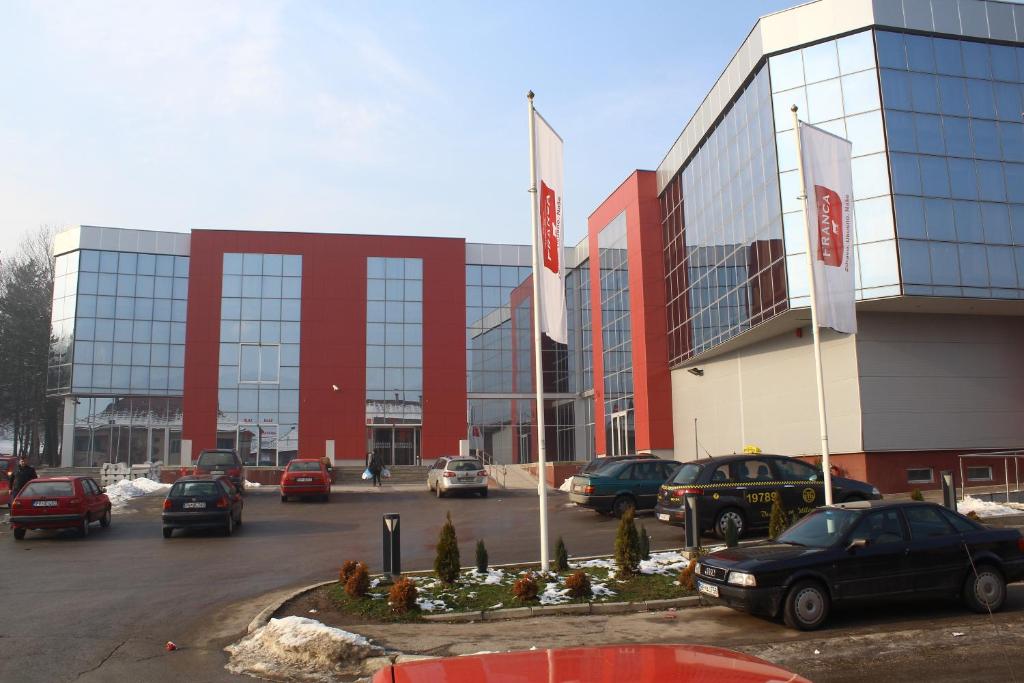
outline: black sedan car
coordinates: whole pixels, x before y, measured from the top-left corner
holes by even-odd
[[[715,457],[687,462],[660,489],[654,513],[659,521],[680,526],[685,524],[684,495],[696,496],[701,532],[712,531],[720,538],[724,538],[728,520],[733,521],[739,537],[755,529],[766,529],[769,524],[772,503],[778,496],[785,511],[797,511],[801,516],[825,503],[823,475],[820,470],[798,459],[785,456],[762,454],[745,454]],[[845,502],[882,499],[879,490],[870,484],[856,480],[832,476],[833,502]]]
[[[162,520],[164,538],[171,538],[175,529],[220,529],[229,537],[242,522],[243,499],[240,492],[227,477],[218,477],[199,475],[192,475],[179,478],[170,489],[163,504]]]
[[[701,596],[740,610],[774,618],[781,614],[789,627],[808,631],[822,626],[833,606],[874,599],[925,598],[960,598],[975,612],[999,611],[1005,600],[1007,583],[1024,579],[1024,538],[1017,529],[987,527],[936,504],[918,502],[861,501],[816,509],[775,540],[721,550],[702,558],[695,568],[696,587]]]

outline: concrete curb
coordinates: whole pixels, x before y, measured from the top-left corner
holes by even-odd
[[[491,621],[560,615],[592,615],[615,614],[662,610],[666,609],[695,607],[700,605],[700,596],[687,596],[682,598],[663,599],[638,602],[589,603],[510,608],[504,609],[441,614],[423,615],[423,620],[428,622],[461,623],[480,621]]]
[[[251,633],[267,624],[274,613],[282,607],[287,602],[305,593],[326,585],[337,583],[337,579],[333,579],[302,587],[294,590],[277,599],[260,611],[250,622],[247,628],[247,633]]]

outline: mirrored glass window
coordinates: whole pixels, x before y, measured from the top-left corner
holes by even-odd
[[[422,424],[422,378],[423,356],[422,327],[422,298],[423,270],[422,259],[381,257],[367,258],[366,418],[368,424]],[[389,450],[388,459],[394,454]]]

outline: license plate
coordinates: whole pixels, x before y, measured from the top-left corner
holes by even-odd
[[[297,482],[304,483],[311,482],[313,478],[309,477],[301,477],[296,479]]]
[[[59,504],[57,501],[47,500],[38,500],[33,502],[33,507],[55,507]]]
[[[463,482],[470,482],[475,481],[476,477],[469,476],[471,477],[460,477],[459,476],[458,481]]]
[[[210,473],[213,475],[224,475],[225,473],[225,471],[219,470],[214,470]]]
[[[661,521],[669,521],[670,517],[668,514],[660,513],[657,515],[657,519]]]
[[[182,507],[185,509],[201,509],[206,508],[206,502],[185,502]]]
[[[718,586],[698,581],[698,590],[700,593],[704,593],[713,597],[719,597],[719,590]]]

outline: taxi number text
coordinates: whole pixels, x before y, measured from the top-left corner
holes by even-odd
[[[756,492],[745,494],[745,497],[748,502],[753,504],[762,503],[771,503],[778,498],[778,492]]]

